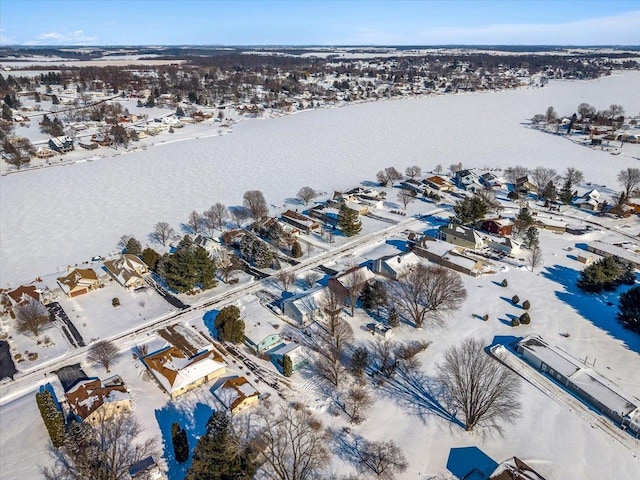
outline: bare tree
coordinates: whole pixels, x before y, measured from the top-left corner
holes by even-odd
[[[508,182],[515,185],[518,179],[528,174],[528,168],[521,166],[517,166],[513,167],[509,167],[504,170],[504,175]]]
[[[362,384],[356,384],[350,388],[344,400],[343,409],[348,416],[352,424],[358,425],[364,422],[367,414],[374,402],[369,390]]]
[[[80,480],[89,479],[112,480],[124,480],[129,478],[128,472],[132,465],[150,456],[159,457],[155,440],[151,439],[141,442],[137,440],[143,429],[141,425],[131,413],[125,412],[109,418],[103,417],[95,425],[88,422],[73,422],[68,431],[63,445],[58,449],[53,449],[51,453],[55,462],[53,467],[43,469],[44,477],[48,480]]]
[[[557,114],[553,106],[549,106],[546,111],[545,114],[546,119],[548,123],[552,123],[553,121],[557,119]]]
[[[409,204],[415,200],[415,195],[411,192],[407,190],[403,189],[397,193],[397,198],[399,202],[403,205],[403,210],[407,210],[406,209],[408,205]]]
[[[528,253],[526,258],[527,264],[531,271],[533,272],[535,269],[543,264],[543,259],[542,252],[538,244],[534,244]]]
[[[457,162],[459,163],[451,164],[449,167],[449,168],[451,175],[456,175],[454,174],[460,171],[463,170],[463,166],[462,162]]]
[[[16,326],[18,331],[22,333],[30,332],[37,337],[41,330],[50,320],[49,314],[45,306],[40,302],[34,299],[30,298],[28,300],[14,307],[13,311],[16,317]]]
[[[193,210],[188,216],[187,225],[191,230],[194,234],[198,234],[201,230],[203,225],[203,218],[197,211]]]
[[[454,346],[446,351],[443,363],[439,365],[439,372],[438,377],[445,389],[450,399],[451,406],[458,410],[463,417],[466,431],[471,431],[477,426],[493,428],[498,428],[501,421],[513,423],[519,414],[521,406],[519,401],[520,383],[517,375],[487,354],[484,350],[484,343],[477,339],[466,339],[460,345]]]
[[[300,189],[297,194],[297,198],[301,200],[304,204],[305,206],[309,204],[310,201],[318,196],[318,194],[313,188],[306,186]]]
[[[579,116],[580,114],[580,119],[583,120],[588,117],[589,118],[593,117],[593,116],[596,112],[596,108],[587,103],[581,103],[577,108],[577,112]]]
[[[275,413],[266,409],[260,410],[257,415],[263,427],[257,441],[260,450],[264,461],[262,468],[269,478],[280,480],[308,480],[320,478],[320,473],[329,461],[329,453],[326,447],[327,441],[325,432],[320,422],[307,411],[302,404],[294,404],[292,409],[277,407]]]
[[[120,237],[118,244],[117,244],[119,248],[126,249],[128,245],[132,238],[135,238],[131,235],[125,234]]]
[[[377,181],[383,186],[393,186],[393,183],[403,178],[403,175],[397,170],[393,167],[388,167],[383,170],[379,171],[376,176]]]
[[[243,225],[251,215],[248,209],[242,206],[234,206],[229,208],[229,212],[231,217],[237,225],[241,229]]]
[[[443,168],[441,164],[437,164],[434,169],[434,171],[437,175],[438,174],[442,173],[443,169]]]
[[[420,329],[429,315],[431,321],[438,323],[444,314],[457,310],[466,298],[467,294],[463,284],[458,274],[446,268],[437,266],[425,266],[419,263],[406,275],[396,282],[391,283],[389,287],[390,293],[399,310],[407,317],[412,320],[416,327]]]
[[[580,183],[584,180],[584,175],[581,171],[573,167],[568,167],[565,172],[563,176],[564,180],[568,183],[570,188]]]
[[[289,288],[295,283],[296,278],[295,273],[291,271],[282,270],[274,276],[275,281],[281,286],[283,290],[288,292]]]
[[[109,369],[119,352],[119,350],[113,342],[106,340],[102,340],[92,345],[89,350],[87,356],[88,361],[103,366],[107,372],[111,371]]]
[[[625,195],[627,199],[631,196],[633,192],[640,183],[640,168],[628,168],[625,170],[620,171],[617,177],[618,182],[620,183],[625,190]]]
[[[411,166],[406,168],[405,172],[406,176],[411,177],[409,178],[415,179],[416,177],[420,177],[422,173],[421,167],[417,166]]]
[[[486,187],[476,191],[475,194],[487,205],[493,210],[499,211],[503,208],[498,200],[494,190],[490,187]]]
[[[319,273],[314,271],[310,271],[303,275],[302,279],[304,283],[308,288],[312,288],[322,277],[323,276]]]
[[[262,192],[258,190],[251,190],[245,192],[243,196],[243,204],[246,209],[250,212],[251,217],[255,220],[260,220],[268,215],[268,209],[266,201],[264,196]]]
[[[374,342],[371,349],[373,358],[373,364],[379,373],[387,378],[391,378],[396,371],[399,365],[399,360],[395,353],[398,343],[386,339]]]
[[[229,213],[225,205],[221,203],[216,203],[203,213],[204,218],[205,217],[210,228],[215,228],[222,232],[226,221],[229,217]],[[213,238],[213,233],[211,230],[210,234]]]
[[[548,183],[556,180],[558,176],[557,172],[553,169],[539,166],[530,172],[531,182],[536,186],[538,199],[540,198],[542,191]]]
[[[356,266],[349,270],[339,277],[339,281],[346,288],[346,298],[349,300],[350,312],[351,317],[353,317],[356,303],[367,282],[367,279],[364,268],[358,267]]]
[[[389,480],[395,478],[395,475],[405,471],[408,465],[405,456],[398,446],[391,440],[388,441],[376,442],[365,441],[358,444],[356,449],[359,466],[359,470],[363,473],[371,473],[377,477]]]
[[[154,226],[154,230],[151,235],[154,241],[160,243],[164,246],[175,236],[175,232],[173,228],[166,222],[159,222]]]
[[[232,255],[224,248],[221,248],[216,251],[214,255],[214,259],[216,270],[222,274],[224,282],[228,283],[230,274],[234,269],[235,267]]]
[[[5,162],[16,167],[16,169],[20,170],[21,166],[30,162],[32,156],[35,155],[35,149],[28,138],[20,137],[14,137],[10,138],[8,137],[3,140],[2,146],[4,153]]]

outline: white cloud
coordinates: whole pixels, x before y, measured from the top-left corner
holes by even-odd
[[[98,37],[88,36],[84,34],[83,30],[76,30],[71,32],[44,32],[40,34],[33,40],[24,43],[27,45],[81,45],[90,43],[96,41]]]
[[[586,19],[577,21],[552,24],[498,24],[473,27],[438,27],[414,31],[375,30],[367,28],[355,29],[352,35],[335,43],[350,44],[376,44],[380,45],[399,44],[426,45],[453,44],[483,44],[487,45],[506,44],[538,44],[583,45],[637,45],[640,41],[640,10],[606,17]]]

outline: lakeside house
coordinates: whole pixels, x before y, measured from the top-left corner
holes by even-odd
[[[286,210],[281,216],[282,221],[287,223],[292,226],[298,229],[302,232],[308,234],[312,232],[321,230],[321,224],[308,216],[304,215],[292,210]]]
[[[81,269],[79,268],[75,268],[62,277],[57,278],[57,283],[66,295],[71,298],[87,293],[101,286],[96,273],[92,268]]]
[[[159,350],[145,356],[142,360],[160,385],[173,399],[221,376],[226,372],[226,364],[210,342],[199,333],[184,325],[174,325],[158,331],[159,335],[167,341],[168,345]]]
[[[131,254],[124,254],[117,258],[104,262],[104,267],[111,277],[123,287],[129,289],[139,288],[145,286],[145,275],[148,274],[148,267],[143,261],[136,256]]]

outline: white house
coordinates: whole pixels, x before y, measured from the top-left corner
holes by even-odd
[[[285,315],[301,325],[305,325],[317,319],[322,317],[322,297],[326,291],[326,287],[319,286],[301,293],[292,297],[288,298],[283,301],[283,311]]]

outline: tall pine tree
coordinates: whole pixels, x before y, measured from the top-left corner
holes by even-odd
[[[340,209],[338,223],[339,227],[345,235],[349,237],[356,235],[360,232],[362,228],[362,224],[359,218],[359,213],[343,204]]]

